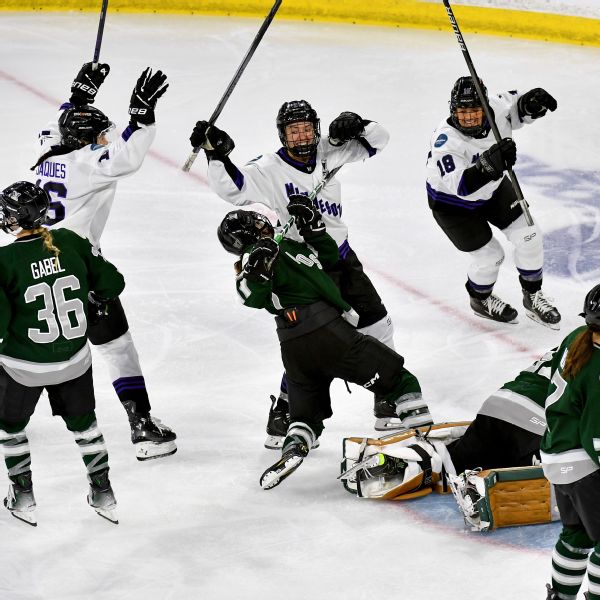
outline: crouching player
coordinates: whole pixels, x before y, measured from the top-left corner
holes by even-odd
[[[351,308],[342,298],[339,289],[325,271],[335,265],[339,258],[337,244],[327,233],[323,222],[311,201],[305,195],[291,195],[288,208],[305,243],[283,238],[279,244],[274,239],[274,229],[264,216],[254,212],[238,210],[227,214],[218,229],[218,236],[225,249],[241,257],[236,264],[238,293],[245,305],[256,308],[265,308],[275,315],[283,362],[287,374],[290,422],[282,449],[282,457],[262,475],[260,482],[264,490],[274,487],[298,468],[324,429],[323,420],[332,416],[329,387],[335,377],[361,385],[395,405],[398,418],[425,425],[432,421],[417,378],[404,367],[404,358],[371,336],[362,334],[341,316]]]
[[[87,325],[110,310],[110,303],[124,290],[124,279],[117,269],[94,250],[89,241],[66,229],[50,231],[42,227],[50,202],[47,192],[31,183],[20,181],[6,188],[0,196],[0,227],[17,238],[12,244],[0,248],[0,440],[10,481],[5,506],[16,518],[32,525],[36,524],[29,444],[25,429],[43,390],[47,390],[53,414],[61,416],[74,436],[86,467],[89,484],[88,502],[98,514],[117,524],[116,503],[109,479],[108,455],[103,436],[96,422],[90,349],[87,342]]]
[[[540,445],[545,426],[544,406],[548,392],[551,363],[554,355],[553,349],[486,399],[473,422],[439,424],[428,428],[419,428],[379,439],[348,438],[344,439],[344,453],[341,478],[347,490],[367,498],[403,500],[423,496],[435,491],[444,492],[451,489],[468,526],[475,530],[485,530],[503,526],[542,523],[559,518],[552,490],[539,465]]]

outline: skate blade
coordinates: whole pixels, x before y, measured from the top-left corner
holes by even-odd
[[[526,308],[526,314],[529,318],[535,322],[554,330],[560,330],[560,321],[557,323],[547,323],[543,321],[539,318],[539,316],[534,313],[529,311]]]
[[[137,460],[142,461],[161,458],[172,455],[177,452],[177,447],[174,441],[169,442],[158,443],[152,442],[140,442],[135,445]]]
[[[264,472],[260,479],[260,484],[262,488],[266,490],[274,488],[290,475],[303,463],[303,456],[296,455],[289,458],[282,464],[277,463]]]
[[[384,417],[380,418],[376,418],[374,429],[377,431],[388,431],[407,430],[406,424],[405,426],[400,419],[392,417]]]
[[[119,524],[117,513],[115,509],[97,508],[93,507],[96,513],[100,516],[114,524]]]
[[[17,511],[8,509],[13,517],[32,526],[37,527],[37,520],[34,509],[27,511]]]
[[[478,317],[497,323],[504,324],[518,324],[519,322],[518,317],[510,321],[504,321],[492,318],[491,316],[481,314],[473,311],[473,314]]]
[[[356,463],[351,467],[337,477],[338,480],[349,480],[356,481],[356,474],[359,470],[371,468],[378,466],[382,464],[382,460],[383,455],[381,453],[377,453],[362,461]]]
[[[268,435],[264,443],[264,447],[268,449],[272,449],[274,450],[282,448],[285,437],[284,436]]]

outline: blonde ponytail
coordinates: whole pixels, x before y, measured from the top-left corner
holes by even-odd
[[[43,227],[35,230],[41,234],[43,241],[44,248],[50,253],[57,257],[58,257],[60,253],[60,249],[54,245],[53,237],[50,231],[46,228]]]

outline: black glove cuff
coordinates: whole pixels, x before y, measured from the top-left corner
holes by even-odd
[[[84,106],[93,104],[94,100],[93,98],[91,99],[85,98],[76,94],[72,94],[70,98],[69,97],[69,102],[76,108],[80,108]]]

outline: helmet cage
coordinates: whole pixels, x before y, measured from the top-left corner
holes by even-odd
[[[272,237],[274,233],[274,228],[266,216],[254,211],[249,211],[238,209],[227,214],[219,226],[217,232],[218,238],[223,247],[226,251],[236,255],[241,256],[245,248],[264,237]]]
[[[303,157],[311,156],[315,153],[321,137],[320,122],[316,112],[308,102],[304,100],[294,100],[283,104],[279,110],[276,120],[277,129],[280,141],[284,148],[290,152],[298,156]],[[296,145],[289,147],[286,134],[286,126],[301,122],[309,122],[313,124],[314,134],[313,141]]]
[[[457,113],[457,108],[483,108],[482,101],[479,96],[472,77],[460,77],[454,85],[451,94],[451,98],[449,103],[451,120],[454,127],[464,134],[473,137],[477,136],[484,132],[488,125],[486,115],[484,114],[481,125],[467,127],[460,124]],[[486,99],[488,98],[487,89],[480,78],[479,82]]]

